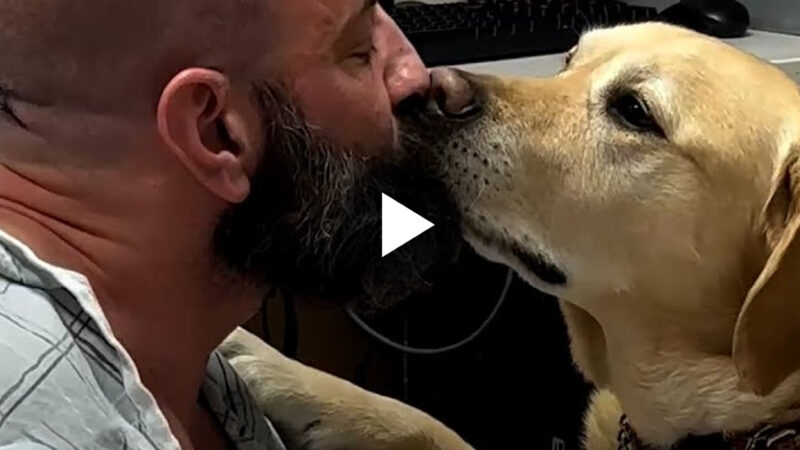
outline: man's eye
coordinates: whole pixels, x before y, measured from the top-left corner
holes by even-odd
[[[563,63],[558,73],[561,74],[569,70],[575,55],[577,51],[577,46],[572,47],[565,55]]]
[[[363,51],[359,51],[352,54],[352,58],[354,58],[365,64],[371,63],[374,54],[376,50],[374,46],[370,46],[369,50]]]

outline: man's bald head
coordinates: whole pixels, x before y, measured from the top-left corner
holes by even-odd
[[[12,99],[44,105],[70,105],[97,111],[138,110],[147,107],[151,112],[163,85],[183,67],[194,66],[212,67],[232,72],[243,69],[249,56],[258,51],[247,28],[256,23],[262,1],[254,0],[220,1],[212,0],[6,0],[0,3],[0,85],[11,93]]]
[[[100,253],[118,239],[126,265],[132,253],[146,256],[138,272],[155,261],[177,271],[209,261],[214,274],[232,272],[235,280],[300,288],[303,282],[331,292],[362,289],[380,298],[401,297],[399,275],[408,274],[418,283],[420,272],[447,258],[454,234],[411,259],[397,254],[394,268],[374,262],[380,254],[375,242],[381,190],[403,199],[402,192],[417,192],[407,201],[418,210],[447,214],[450,204],[425,156],[409,152],[399,144],[399,118],[393,114],[409,96],[428,96],[430,76],[416,53],[389,16],[372,0],[0,0],[0,86],[8,92],[0,97],[0,213],[4,195],[12,193],[23,207],[55,217],[59,227],[77,227],[78,240],[101,236]],[[437,221],[437,229],[448,233],[445,218]]]

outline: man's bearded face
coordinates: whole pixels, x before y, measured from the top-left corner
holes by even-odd
[[[300,113],[283,89],[260,85],[256,90],[256,99],[262,110],[266,135],[264,157],[252,181],[251,193],[243,203],[232,205],[221,219],[215,235],[215,249],[219,257],[238,273],[298,293],[332,299],[356,300],[360,306],[385,307],[400,301],[430,281],[436,269],[451,261],[459,243],[458,222],[449,194],[439,178],[439,168],[434,158],[422,152],[399,149],[377,149],[373,151],[358,151],[338,145],[308,126]],[[435,227],[385,258],[381,258],[381,193],[386,193],[435,223]]]

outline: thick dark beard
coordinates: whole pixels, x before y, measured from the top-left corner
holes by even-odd
[[[252,182],[250,196],[243,202],[232,206],[221,218],[214,237],[215,250],[219,258],[239,275],[271,284],[302,295],[342,301],[352,301],[362,309],[372,310],[392,306],[432,282],[438,269],[451,262],[460,243],[456,208],[440,176],[439,164],[427,154],[390,149],[380,152],[359,152],[337,145],[310,128],[282,88],[263,85],[255,88],[257,103],[263,112],[266,135],[264,157]],[[381,259],[381,192],[398,200],[436,224],[433,229],[386,257]],[[374,154],[380,157],[366,158],[357,154]]]

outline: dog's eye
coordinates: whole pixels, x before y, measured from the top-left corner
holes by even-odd
[[[639,96],[634,93],[622,93],[611,98],[608,104],[608,111],[614,117],[623,125],[638,131],[651,132],[663,137],[664,133],[662,129],[652,116],[650,109],[646,103]]]
[[[564,63],[564,68],[569,67],[574,57],[577,52],[577,46],[573,46],[565,56]]]

